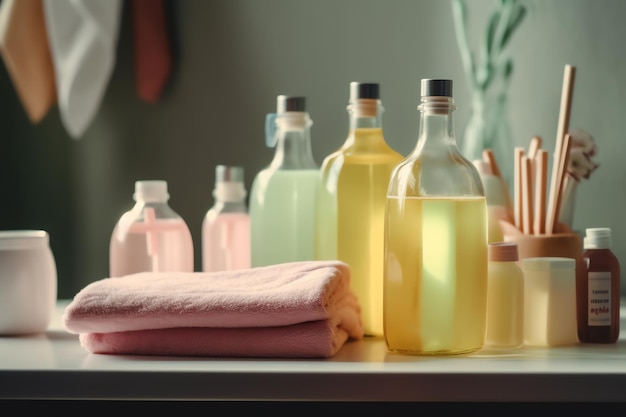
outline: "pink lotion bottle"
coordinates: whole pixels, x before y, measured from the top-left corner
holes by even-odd
[[[155,180],[151,181],[136,181],[134,199],[136,203],[132,209],[124,213],[116,224],[111,237],[109,258],[110,276],[117,277],[140,272],[193,272],[194,266],[192,237],[186,222],[168,204],[169,197],[166,181]]]
[[[250,219],[247,208],[246,199],[247,194],[244,183],[244,169],[240,166],[217,165],[216,170],[215,188],[213,192],[214,204],[207,212],[204,218],[202,226],[202,263],[204,272],[242,269],[249,268],[251,263]]]

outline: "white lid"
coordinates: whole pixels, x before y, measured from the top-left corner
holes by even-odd
[[[586,228],[586,235],[584,239],[584,249],[607,249],[611,247],[612,243],[611,229],[607,227],[601,227],[597,228]]]
[[[47,232],[42,230],[4,230],[0,232],[0,250],[11,250],[28,249],[48,246],[49,236]]]
[[[244,184],[240,182],[235,182],[230,181],[226,182],[220,182],[216,184],[213,196],[218,200],[224,202],[238,202],[244,200],[247,194]]]
[[[575,261],[573,258],[557,257],[535,257],[533,258],[526,258],[522,260],[522,265],[523,269],[527,270],[544,271],[556,270],[571,269],[575,269]]]
[[[247,194],[244,182],[244,168],[240,166],[216,165],[216,177],[213,195],[218,201],[227,202],[238,202],[244,200]]]
[[[217,165],[215,172],[215,180],[216,184],[223,182],[244,182],[244,168],[241,166]]]
[[[162,180],[144,180],[144,181],[135,181],[135,192],[133,197],[135,201],[158,202],[166,201],[169,199],[169,195],[167,191],[167,182]]]

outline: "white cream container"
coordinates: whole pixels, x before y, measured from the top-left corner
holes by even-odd
[[[54,311],[57,295],[57,273],[55,261],[49,245],[49,236],[47,232],[40,230],[9,230],[0,232],[0,335],[20,335],[41,333],[46,331]]]
[[[522,259],[522,267],[524,274],[524,344],[530,346],[541,346],[545,347],[573,345],[578,343],[576,308],[576,262],[573,258],[555,257],[536,257]]]

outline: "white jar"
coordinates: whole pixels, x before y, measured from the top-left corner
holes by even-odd
[[[49,245],[49,236],[47,232],[40,230],[16,230],[12,231],[0,231],[0,335],[13,335],[34,334],[44,332],[48,326],[55,308],[57,293],[57,273],[55,261]]]
[[[524,272],[524,343],[529,346],[541,346],[545,347],[573,345],[579,342],[577,334],[576,287],[576,262],[573,258],[555,257],[537,257],[522,259],[522,268]]]

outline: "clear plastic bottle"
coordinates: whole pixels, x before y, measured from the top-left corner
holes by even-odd
[[[203,271],[207,272],[227,270],[245,269],[250,267],[250,221],[246,201],[247,193],[244,182],[244,169],[240,166],[217,165],[216,170],[215,187],[213,191],[214,204],[207,212],[203,220],[202,229],[202,253]]]
[[[306,110],[306,98],[281,95],[277,99],[277,113],[268,115],[266,119],[266,142],[269,147],[277,146],[273,159],[268,166],[256,174],[251,187],[249,210],[251,225],[251,266],[255,267],[294,261],[314,260],[314,248],[315,210],[320,167],[315,163],[311,149],[310,131],[312,122]]]
[[[612,243],[611,228],[601,227],[603,228],[587,228],[585,237],[583,258],[587,267],[586,280],[581,280],[577,283],[578,329],[578,336],[581,343],[614,343],[619,339],[620,325],[620,267],[618,259],[611,250]]]
[[[487,303],[487,319],[485,345],[501,348],[518,348],[524,343],[523,325],[524,305],[524,273],[518,265],[519,258],[517,244],[512,242],[495,242],[488,245],[488,280]]]
[[[393,168],[403,159],[402,155],[391,148],[384,138],[382,124],[383,105],[380,99],[379,84],[352,82],[350,86],[350,100],[347,108],[349,115],[349,130],[348,137],[339,149],[326,157],[322,163],[316,227],[316,259],[340,259],[351,266],[351,287],[359,299],[365,334],[371,336],[383,336],[383,277],[384,213],[387,189]]]
[[[419,135],[415,149],[395,169],[391,178],[387,198],[385,226],[384,307],[385,337],[388,349],[392,352],[425,355],[443,355],[467,353],[479,350],[484,344],[486,321],[486,305],[488,276],[486,200],[480,176],[475,166],[460,153],[456,144],[452,112],[454,108],[451,80],[423,79],[421,83],[421,94]]]
[[[118,277],[139,272],[194,272],[194,260],[192,236],[186,223],[168,204],[169,197],[166,181],[156,180],[152,181],[136,181],[134,199],[136,203],[132,209],[122,215],[114,228],[110,242],[110,277]]]

